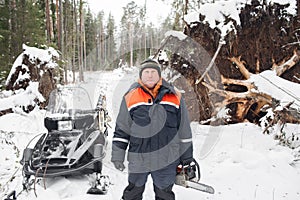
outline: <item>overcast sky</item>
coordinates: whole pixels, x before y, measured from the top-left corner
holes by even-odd
[[[106,15],[106,20],[109,13],[110,12],[111,12],[115,19],[116,24],[118,25],[120,21],[123,14],[123,7],[126,7],[127,4],[133,0],[86,0],[93,13],[97,14],[99,11],[103,10]],[[147,20],[148,22],[152,21],[154,23],[159,23],[163,21],[167,16],[170,12],[170,6],[160,0],[137,0],[134,2],[140,7],[144,6],[145,2],[146,1],[147,3]]]

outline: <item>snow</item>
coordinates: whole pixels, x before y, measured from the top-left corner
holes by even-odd
[[[13,93],[6,92],[7,96],[8,94],[7,98],[0,99],[0,110],[4,110],[8,108],[12,108],[15,110],[22,109],[22,106],[25,105],[33,105],[35,104],[34,101],[36,98],[40,100],[41,102],[44,101],[44,97],[42,96],[38,90],[38,82],[30,82],[28,87],[25,89],[27,90],[21,89],[14,91],[15,96]]]
[[[225,16],[230,18],[236,21],[237,25],[240,25],[240,21],[239,14],[242,8],[251,3],[251,0],[221,0],[217,1],[213,1],[213,3],[208,3],[201,5],[199,9],[193,12],[191,12],[184,16],[184,20],[189,24],[199,21],[199,14],[205,15],[204,23],[207,22],[212,29],[217,28],[221,31],[221,36],[223,37],[232,30],[236,31],[235,27],[231,21],[226,23]],[[278,3],[283,5],[288,4],[290,5],[285,9],[288,14],[295,15],[297,12],[297,6],[295,0],[267,0],[266,3],[271,4]],[[263,2],[263,0],[259,0],[259,2]]]
[[[214,186],[215,194],[208,194],[175,185],[174,191],[178,199],[195,199],[195,195],[199,199],[221,200],[228,199],[256,199],[260,200],[271,199],[281,200],[300,199],[300,164],[294,161],[294,155],[299,153],[299,148],[293,149],[278,144],[278,141],[273,139],[273,135],[262,134],[262,128],[250,123],[244,123],[232,125],[214,127],[206,125],[201,125],[197,122],[192,122],[194,149],[194,156],[201,166],[201,182]],[[115,170],[110,160],[111,143],[115,121],[122,96],[132,82],[137,80],[138,69],[125,70],[121,68],[110,72],[85,72],[86,82],[79,84],[89,92],[92,102],[96,102],[99,94],[105,94],[108,101],[107,107],[112,120],[108,140],[107,155],[104,160],[103,174],[109,175],[111,183],[108,194],[103,196],[96,196],[85,194],[90,186],[88,176],[48,178],[36,184],[36,198],[33,191],[21,193],[17,199],[37,199],[41,200],[52,199],[56,200],[97,199],[113,200],[120,199],[123,190],[127,183],[127,171],[122,172]],[[1,178],[0,183],[0,197],[15,189],[19,192],[22,188],[22,179],[19,161],[21,160],[22,152],[30,140],[35,136],[46,131],[43,125],[43,119],[45,112],[37,109],[28,114],[8,114],[0,117],[0,145],[1,153],[0,160],[1,164],[0,169]],[[151,177],[149,177],[144,196],[145,200],[154,199],[153,187]],[[285,130],[300,133],[300,125],[289,125]],[[14,181],[8,181],[16,170]]]
[[[42,65],[46,63],[48,68],[54,68],[58,66],[58,65],[54,60],[60,57],[58,53],[53,47],[48,47],[44,49],[40,49],[23,44],[23,52],[18,56],[13,65],[6,81],[6,85],[8,85],[12,75],[16,72],[17,67],[21,66],[23,70],[19,72],[17,79],[15,82],[16,84],[25,79],[29,80],[30,78],[29,67],[23,63],[23,56],[26,55],[29,57],[29,61],[33,63],[38,63],[36,67],[40,67]],[[29,84],[25,91],[23,88],[13,91],[5,91],[1,92],[1,95],[6,98],[0,98],[0,110],[4,110],[11,109],[15,112],[22,112],[22,107],[26,107],[30,105],[36,106],[36,100],[39,100],[39,102],[43,102],[45,100],[41,93],[38,91],[39,83],[37,82],[29,82]]]
[[[300,124],[287,124],[284,128],[289,141],[293,143],[294,149],[281,145],[279,140],[274,139],[281,127],[272,127],[273,131],[269,134],[263,134],[263,128],[250,123],[245,123],[223,126],[215,126],[202,125],[197,122],[191,122],[193,137],[195,159],[199,162],[201,170],[201,182],[211,185],[215,188],[215,194],[208,194],[175,185],[174,189],[177,199],[238,200],[264,200],[268,199],[285,200],[293,200],[300,199],[300,165],[299,161],[300,147],[299,139],[300,131]],[[108,102],[107,106],[109,114],[112,119],[108,138],[107,155],[104,159],[103,174],[109,175],[111,183],[108,194],[103,196],[96,196],[85,194],[90,187],[90,177],[84,175],[73,177],[60,177],[43,179],[35,185],[37,191],[22,192],[17,199],[60,200],[98,199],[113,200],[120,199],[123,190],[127,183],[127,170],[122,172],[115,170],[110,160],[111,144],[115,122],[122,96],[128,88],[138,77],[137,67],[127,68],[123,67],[113,71],[97,72],[85,72],[85,78],[86,82],[78,84],[87,90],[95,107],[99,94],[105,94]],[[31,112],[27,114],[21,110],[21,105],[27,105],[36,97],[43,99],[37,89],[37,84],[32,82],[26,90],[10,91],[3,92],[0,101],[0,109],[14,107],[15,113],[7,114],[0,117],[0,196],[2,200],[11,190],[22,191],[22,173],[20,162],[23,150],[28,144],[33,145],[40,134],[47,131],[43,124],[44,117],[46,113],[36,108]],[[299,98],[300,94],[299,85],[284,80],[275,76],[273,72],[267,71],[259,75],[252,75],[250,81],[256,82],[257,90],[271,95],[287,103],[293,101],[299,110]],[[206,15],[206,19],[212,28],[218,25],[223,34],[234,28],[229,24],[225,27],[223,22],[224,18],[219,9],[224,15],[229,15],[239,23],[238,15],[239,11],[245,4],[251,2],[246,0],[223,0],[207,5],[201,6],[200,12]],[[49,55],[59,56],[55,50],[50,48],[45,51],[40,51],[30,47],[24,46],[25,52],[33,59],[37,57],[43,62],[53,58]],[[144,195],[144,200],[150,200],[154,199],[153,187],[151,177],[149,177]],[[267,2],[290,3],[287,11],[292,14],[296,14],[296,1],[288,0],[281,0],[271,1]],[[184,17],[190,23],[199,20],[199,11]],[[166,34],[175,36],[182,40],[186,37],[180,32],[170,32]],[[15,67],[21,63],[21,54],[13,66],[10,75],[14,72]],[[226,115],[227,110],[224,110],[218,114]],[[215,20],[220,21],[220,24],[216,25]],[[296,136],[297,140],[292,141]]]
[[[166,38],[170,36],[176,37],[180,40],[184,40],[187,36],[186,35],[179,31],[167,31],[165,34],[165,38]]]
[[[254,82],[257,87],[257,90],[263,93],[265,93],[271,95],[275,98],[281,100],[281,105],[284,106],[291,102],[294,102],[291,107],[299,108],[300,106],[300,99],[299,97],[300,85],[296,83],[290,82],[277,76],[275,71],[267,70],[259,74],[253,74],[248,81],[253,82]]]
[[[52,58],[59,58],[59,54],[58,53],[53,47],[49,47],[44,50],[45,49],[40,49],[33,47],[28,46],[24,44],[23,43],[22,49],[23,47],[23,53],[20,54],[15,61],[9,75],[8,76],[7,80],[11,80],[10,79],[12,75],[15,71],[17,66],[22,66],[22,68],[27,68],[27,66],[22,64],[23,56],[24,55],[28,55],[31,62],[35,62],[35,61],[37,58],[42,62],[38,65],[42,65],[44,63],[51,63],[47,65],[50,69],[51,67],[53,68],[57,67],[57,64],[53,62],[50,62],[54,59]],[[21,78],[27,78],[28,74],[26,72],[24,76],[25,77],[21,76]],[[8,82],[5,83],[8,84]]]

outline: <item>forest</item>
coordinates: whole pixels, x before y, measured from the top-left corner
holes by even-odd
[[[179,29],[182,22],[176,22],[182,13],[174,12],[175,18],[171,16],[164,20],[162,24],[157,25],[145,23],[146,6],[139,6],[133,1],[128,3],[123,9],[122,17],[120,22],[116,22],[114,18],[111,14],[104,10],[96,14],[92,13],[88,3],[83,0],[0,0],[0,76],[0,88],[4,89],[4,82],[16,58],[22,51],[22,44],[39,48],[53,47],[59,51],[61,55],[60,67],[66,71],[78,71],[112,69],[117,67],[120,60],[130,63],[130,66],[148,57],[153,51],[152,47],[157,46],[163,38],[165,30],[174,29]],[[75,80],[65,80],[65,82],[72,82]],[[174,9],[176,9],[175,5],[177,1],[174,1]],[[81,80],[85,79],[81,73]]]
[[[211,5],[230,3],[235,1],[199,1],[194,0],[176,1],[171,1],[170,14],[161,24],[146,23],[147,5],[139,6],[133,1],[129,2],[123,9],[122,17],[120,22],[116,22],[111,14],[105,20],[105,11],[99,12],[96,16],[92,14],[88,4],[82,0],[22,0],[2,1],[0,5],[1,20],[0,25],[0,44],[1,51],[0,64],[2,89],[15,91],[21,88],[26,89],[31,79],[39,82],[39,90],[46,99],[57,83],[67,84],[75,82],[75,72],[79,72],[79,81],[84,81],[83,72],[88,71],[111,70],[125,65],[128,67],[138,65],[141,61],[150,56],[156,56],[164,68],[169,68],[175,71],[169,74],[169,80],[173,79],[175,84],[185,91],[191,119],[199,121],[209,120],[208,123],[225,124],[247,121],[258,123],[262,117],[266,115],[266,107],[276,109],[279,99],[260,91],[254,91],[257,87],[256,83],[247,83],[248,79],[269,70],[276,72],[276,76],[295,83],[299,83],[300,78],[299,55],[299,0],[291,0],[286,2],[261,0],[241,1],[236,1],[234,6],[227,6],[228,11],[218,12],[213,14],[222,16],[209,22],[209,15],[213,13]],[[29,72],[21,66],[15,67],[16,71],[7,79],[8,74],[17,56],[24,50],[23,45],[41,48],[54,47],[60,54],[59,58],[55,58],[59,68],[53,71],[45,66],[38,67],[41,63],[40,59],[33,61],[24,54],[23,63],[28,64]],[[287,120],[285,122],[300,123],[299,112],[292,111],[287,108],[288,112],[278,116]],[[212,117],[217,116],[224,108],[229,113],[230,119],[221,118],[218,122],[212,122]],[[295,102],[289,102],[289,105],[299,106],[297,94],[293,97]],[[239,11],[238,18],[231,14],[230,7]],[[167,36],[168,31],[176,31],[183,36],[171,35]],[[160,56],[165,52],[169,55],[167,60],[161,60]],[[30,78],[20,79],[19,75],[30,74]],[[1,112],[8,113],[12,112],[10,107]],[[37,105],[43,107],[45,103],[37,101]],[[179,74],[182,80],[175,78]],[[23,110],[30,111],[28,106]],[[69,71],[74,76],[68,76]]]

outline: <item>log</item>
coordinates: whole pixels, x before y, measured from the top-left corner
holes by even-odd
[[[223,98],[223,100],[218,102],[214,102],[214,110],[212,113],[213,115],[217,115],[219,110],[226,107],[230,109],[229,114],[231,118],[231,122],[242,122],[246,120],[253,121],[257,121],[262,115],[262,108],[266,106],[273,107],[273,97],[267,94],[262,93],[256,90],[255,83],[250,82],[245,80],[241,80],[226,78],[223,76],[221,76],[221,80],[223,85],[223,89],[218,89],[209,83],[203,82],[201,83],[209,90],[209,94],[217,94]],[[292,56],[286,61],[282,61],[282,64],[278,65],[274,64],[273,65],[272,69],[275,70],[278,76],[282,75],[286,70],[290,69],[294,66],[299,62],[300,50],[295,50]],[[286,108],[282,111],[275,111],[274,107],[274,113],[281,118],[291,123],[299,123],[300,119],[299,112],[295,114],[295,111],[292,112]],[[246,62],[241,60],[241,56],[227,58],[232,62],[235,63],[241,73],[245,79],[249,79],[252,74],[248,70],[246,67]],[[256,69],[259,69],[259,60],[256,64]]]
[[[210,94],[214,93],[225,98],[220,102],[215,102],[213,107],[215,108],[212,115],[217,115],[218,111],[225,107],[231,109],[230,114],[232,122],[242,122],[246,119],[252,121],[256,121],[256,118],[260,116],[261,108],[267,105],[272,106],[272,97],[267,94],[256,92],[256,90],[252,90],[256,86],[252,83],[240,80],[231,79],[222,77],[222,82],[224,85],[224,90],[218,89],[207,83],[203,82],[203,85],[208,88]],[[243,88],[241,89],[235,89],[242,92],[230,91],[232,87],[228,87],[229,85],[233,85],[237,88]]]

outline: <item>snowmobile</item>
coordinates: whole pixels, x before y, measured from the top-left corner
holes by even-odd
[[[23,166],[23,188],[27,190],[31,183],[31,178],[44,177],[70,176],[86,174],[94,174],[95,179],[92,186],[87,192],[89,194],[106,194],[109,184],[109,177],[102,175],[102,161],[105,155],[105,151],[107,143],[108,127],[109,116],[106,107],[106,100],[104,95],[100,95],[97,103],[96,108],[92,108],[89,96],[85,89],[78,87],[64,86],[53,90],[50,95],[44,120],[44,124],[48,132],[43,134],[38,138],[36,143],[33,148],[28,146],[24,150],[21,162]]]

